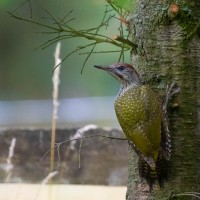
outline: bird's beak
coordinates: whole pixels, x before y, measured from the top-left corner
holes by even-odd
[[[95,65],[94,67],[99,69],[105,71],[116,78],[119,79],[120,75],[116,73],[116,72],[112,65],[111,66],[107,65],[108,66]]]
[[[93,67],[106,71],[112,71],[112,68],[110,66],[106,66],[96,65]]]

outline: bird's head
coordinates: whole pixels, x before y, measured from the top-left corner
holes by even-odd
[[[132,65],[125,63],[116,63],[116,64],[105,66],[101,66],[97,65],[93,66],[99,69],[103,70],[107,72],[116,78],[120,83],[123,88],[125,88],[131,85],[136,86],[140,84],[141,84],[140,78],[139,75]]]

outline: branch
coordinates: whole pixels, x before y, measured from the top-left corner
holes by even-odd
[[[8,12],[9,15],[14,18],[20,20],[24,21],[37,25],[48,28],[54,30],[56,30],[57,32],[58,29],[51,26],[46,25],[38,22],[35,22],[35,21],[24,18],[22,18],[18,16],[13,14],[14,13]]]
[[[56,20],[56,24],[59,24],[59,28],[58,28],[48,25],[24,18],[18,17],[20,16],[15,15],[12,13],[8,12],[11,16],[12,17],[19,20],[25,21],[31,23],[57,31],[57,33],[63,33],[61,32],[69,33],[68,37],[69,36],[74,37],[79,37],[84,38],[89,40],[93,40],[99,43],[108,43],[114,45],[118,47],[124,48],[131,49],[131,46],[127,43],[123,43],[117,42],[113,39],[103,35],[91,33],[86,33],[83,31],[78,30],[71,28],[73,27],[67,26],[68,29],[63,28]],[[98,36],[100,37],[96,37],[96,35]]]
[[[113,50],[109,51],[93,51],[92,53],[94,54],[107,53],[119,53],[122,51],[120,50]],[[88,54],[91,52],[82,52],[84,53],[80,53],[79,55],[83,55]],[[125,50],[123,51],[127,51],[129,50]]]
[[[133,48],[131,49],[136,49],[137,47],[137,45],[129,40],[124,38],[125,37],[114,35],[112,38],[117,41],[122,42],[120,43],[126,44],[131,47]]]
[[[59,143],[55,143],[55,146],[47,151],[42,157],[41,160],[42,160],[47,156],[49,152],[63,144],[66,143],[74,141],[78,141],[77,140],[79,141],[90,138],[96,137],[100,137],[108,139],[120,140],[127,141],[127,139],[125,138],[120,138],[108,136],[102,135],[98,134],[100,135],[81,136],[78,138],[73,139],[69,139]]]
[[[93,53],[96,46],[101,43],[105,43],[113,45],[121,49],[119,59],[123,56],[125,51],[130,50],[138,46],[127,39],[124,38],[124,34],[122,22],[120,19],[120,26],[119,33],[120,31],[120,36],[109,37],[105,35],[99,34],[99,30],[103,27],[107,27],[111,19],[115,19],[119,20],[119,18],[115,17],[115,13],[107,17],[109,11],[107,6],[100,24],[96,28],[92,28],[83,30],[79,30],[72,27],[67,23],[76,18],[66,19],[74,11],[70,11],[62,18],[55,18],[51,13],[44,9],[43,9],[52,21],[50,25],[46,25],[46,24],[34,21],[35,20],[20,17],[15,14],[8,12],[10,16],[16,19],[31,23],[49,29],[49,31],[44,33],[53,34],[57,34],[57,36],[47,41],[35,49],[41,48],[44,49],[57,42],[61,40],[76,38],[83,38],[94,41],[92,44],[87,45],[79,47],[72,51],[63,58],[62,62],[66,60],[70,56],[75,53],[87,47],[92,46],[89,52],[84,61],[82,66],[81,73],[83,72],[83,69],[88,60]],[[114,4],[110,1],[108,1],[111,7],[121,18],[125,19],[129,16],[129,12],[128,12]],[[58,65],[53,69],[55,70]],[[127,37],[129,37],[129,33]]]

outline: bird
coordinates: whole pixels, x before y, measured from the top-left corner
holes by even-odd
[[[120,88],[114,103],[115,111],[118,121],[127,139],[136,153],[139,157],[138,162],[139,174],[142,179],[146,181],[149,187],[151,191],[157,179],[159,186],[163,187],[165,181],[167,180],[169,163],[171,152],[171,144],[170,133],[168,127],[168,122],[166,110],[163,105],[162,99],[148,84],[144,84],[139,74],[133,66],[127,63],[115,63],[115,64],[104,66],[100,65],[93,66],[107,72],[120,82]]]

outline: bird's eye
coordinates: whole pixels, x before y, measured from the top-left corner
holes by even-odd
[[[124,70],[124,66],[121,66],[117,67],[117,69],[121,71]]]

